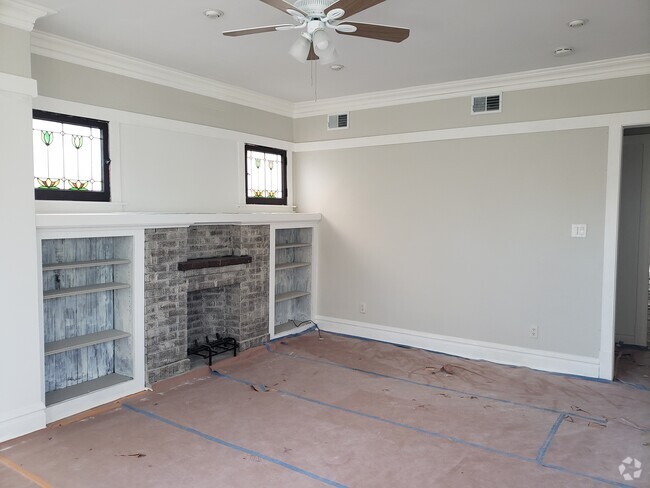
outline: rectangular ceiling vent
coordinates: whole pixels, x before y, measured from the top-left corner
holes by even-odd
[[[328,130],[336,130],[345,129],[349,128],[349,113],[342,113],[338,114],[334,114],[328,115]]]
[[[483,95],[472,96],[472,114],[498,113],[502,111],[502,105],[501,101],[502,95],[501,93],[497,94]]]

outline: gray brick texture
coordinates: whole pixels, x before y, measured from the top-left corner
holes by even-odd
[[[145,231],[145,330],[147,375],[149,384],[186,372],[190,368],[186,348],[196,340],[203,341],[206,334],[213,338],[216,333],[238,339],[242,350],[260,345],[268,333],[269,307],[269,276],[270,230],[268,225],[245,226],[231,225],[195,226],[187,228],[153,229]],[[232,255],[252,255],[253,261],[248,264],[183,272],[178,271],[178,263],[190,259]]]

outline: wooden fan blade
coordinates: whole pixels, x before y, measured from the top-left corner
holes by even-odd
[[[386,41],[398,43],[403,41],[408,38],[411,30],[404,28],[356,22],[347,22],[346,20],[345,25],[352,25],[357,28],[356,32],[339,32],[339,34],[362,37]]]
[[[273,7],[283,11],[283,12],[288,13],[286,10],[291,9],[301,13],[303,16],[307,17],[307,14],[302,11],[298,8],[284,0],[259,0],[266,4]]]
[[[343,19],[349,17],[369,8],[379,4],[386,0],[339,0],[324,11],[326,15],[330,11],[336,8],[344,9],[345,13],[344,16],[340,18]]]
[[[319,58],[315,52],[314,48],[313,43],[312,43],[309,54],[308,55],[307,60],[313,61],[314,60],[318,60]]]
[[[277,31],[277,27],[294,27],[294,24],[279,24],[281,25],[266,26],[253,28],[241,29],[222,32],[224,36],[233,36],[231,37],[239,36],[269,32]]]

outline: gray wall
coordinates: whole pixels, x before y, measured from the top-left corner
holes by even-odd
[[[303,153],[294,156],[296,198],[300,212],[322,212],[319,272],[319,315],[469,339],[595,357],[599,352],[607,143],[607,129],[591,129]],[[586,223],[589,227],[589,239],[570,239],[571,223]],[[532,324],[539,326],[539,339],[531,339],[528,331]],[[367,302],[367,315],[359,314],[359,302]]]
[[[54,98],[188,122],[227,129],[284,140],[292,140],[293,122],[290,118],[216,99],[89,68],[36,55],[32,55],[32,75],[38,82],[39,95]]]
[[[7,73],[18,76],[29,77],[31,72],[30,63],[30,36],[29,32],[0,24],[0,72]]]
[[[442,129],[561,118],[650,109],[650,75],[526,90],[507,92],[503,93],[503,112],[486,115],[471,115],[471,97],[464,97],[375,109],[355,111],[350,114],[350,128],[346,130],[326,131],[326,115],[296,119],[294,134],[294,142],[304,142]]]

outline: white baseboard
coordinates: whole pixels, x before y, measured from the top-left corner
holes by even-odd
[[[45,428],[46,422],[45,408],[43,404],[38,404],[31,407],[21,410],[21,412],[12,412],[6,415],[5,419],[0,421],[0,442],[13,439],[41,429]]]
[[[544,371],[582,376],[595,378],[599,378],[599,359],[595,358],[519,347],[439,335],[391,327],[322,316],[318,316],[316,320],[320,328],[325,331],[349,335],[358,337],[414,347],[470,359],[485,360],[502,364],[526,367]]]
[[[48,406],[46,410],[46,418],[48,424],[89,410],[121,399],[128,396],[144,391],[145,389],[139,381],[131,380],[126,382],[77,397],[63,402]]]

